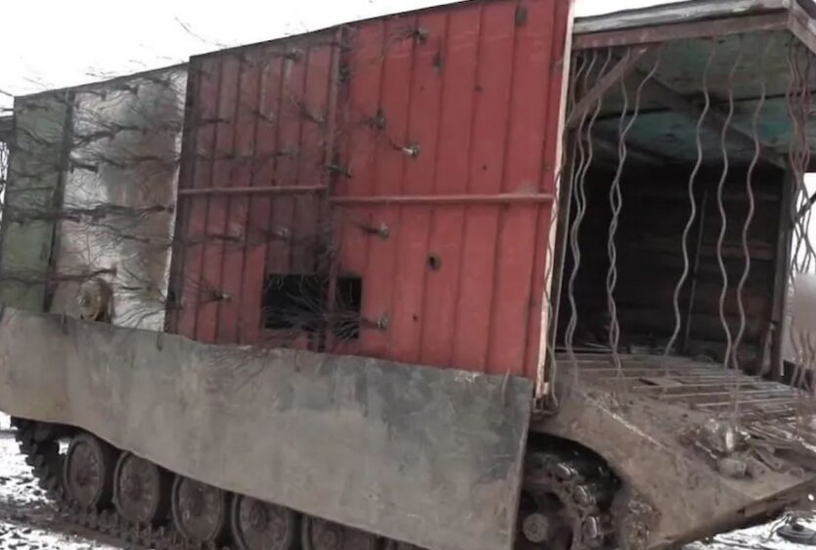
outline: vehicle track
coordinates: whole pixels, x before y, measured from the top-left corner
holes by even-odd
[[[62,524],[44,523],[43,528],[52,529],[69,526],[102,542],[117,542],[131,548],[153,548],[159,550],[252,550],[272,547],[276,550],[290,550],[299,546],[304,550],[420,550],[414,546],[387,540],[273,505],[257,501],[247,504],[246,514],[225,513],[223,507],[219,509],[222,516],[218,528],[217,542],[192,542],[178,530],[178,510],[163,515],[160,521],[134,523],[124,518],[117,510],[111,487],[101,485],[94,506],[81,506],[66,487],[77,473],[66,466],[65,441],[99,443],[112,454],[110,459],[89,462],[97,469],[85,473],[91,481],[101,477],[113,484],[115,457],[123,453],[79,429],[14,418],[12,423],[19,446],[39,485],[53,504]],[[583,550],[601,550],[613,546],[612,535],[611,505],[617,488],[617,480],[595,457],[572,450],[551,450],[532,453],[528,459],[516,547],[520,549]],[[249,532],[260,516],[264,516],[265,529]],[[175,475],[174,496],[184,478]],[[250,500],[244,497],[227,494],[223,502],[239,499]],[[210,491],[218,490],[192,481]],[[245,520],[239,526],[237,516]],[[284,520],[279,514],[285,510]]]

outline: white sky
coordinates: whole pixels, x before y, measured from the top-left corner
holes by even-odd
[[[0,108],[10,108],[11,98],[1,92],[20,95],[57,87],[69,86],[146,69],[184,62],[190,55],[216,50],[222,47],[248,44],[325,27],[346,21],[448,3],[453,0],[264,0],[231,0],[214,2],[205,0],[140,0],[129,2],[105,0],[1,0],[0,21]],[[576,15],[587,15],[640,7],[677,0],[576,0]]]

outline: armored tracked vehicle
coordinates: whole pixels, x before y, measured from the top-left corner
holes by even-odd
[[[666,548],[765,518],[807,493],[816,476],[811,279],[816,253],[810,243],[812,116],[816,39],[808,4],[785,0],[731,0],[687,2],[573,21],[569,0],[483,0],[384,17],[191,58],[185,65],[15,99],[13,124],[1,124],[9,150],[0,253],[0,408],[13,416],[21,448],[43,488],[74,521],[147,547],[336,550],[406,549],[459,550]]]

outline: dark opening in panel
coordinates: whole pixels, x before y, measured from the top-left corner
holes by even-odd
[[[355,276],[340,276],[337,281],[336,300],[336,317],[333,328],[335,337],[342,340],[354,340],[359,338],[360,334],[362,295],[362,278]]]
[[[334,336],[339,339],[350,340],[359,338],[360,326],[360,314],[362,302],[362,278],[355,276],[342,276],[337,279],[334,308],[328,309],[328,284],[326,278],[316,275],[286,274],[271,274],[266,277],[262,303],[264,327],[271,330],[289,330],[313,333],[326,329],[327,322],[331,319]]]
[[[326,293],[324,279],[315,275],[283,274],[271,274],[266,277],[264,288],[262,305],[263,311],[264,327],[273,330],[298,330],[306,332],[316,332],[320,327],[322,322]]]

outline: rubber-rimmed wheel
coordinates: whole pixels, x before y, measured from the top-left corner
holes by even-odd
[[[83,433],[73,438],[68,449],[64,463],[63,472],[64,484],[70,499],[83,508],[99,510],[112,504],[114,471],[116,463],[117,452],[115,448],[91,434]]]
[[[114,491],[114,502],[116,509],[122,517],[135,524],[156,526],[166,521],[170,508],[170,501],[172,486],[172,476],[157,465],[126,451],[120,457],[116,465]]]
[[[563,505],[554,495],[548,493],[540,494],[535,494],[524,491],[521,496],[518,518],[518,526],[519,534],[516,545],[521,550],[570,550],[573,537],[572,528]]]
[[[317,518],[307,516],[303,518],[302,533],[302,542],[303,550],[377,550],[379,543],[379,538],[374,535],[338,524]]]
[[[221,542],[227,531],[229,504],[229,494],[221,489],[181,476],[176,476],[173,486],[171,501],[172,518],[175,526],[183,537],[194,544],[205,544]]]
[[[299,517],[297,513],[285,507],[265,502],[247,496],[239,495],[234,497],[231,509],[231,524],[234,541],[240,550],[291,550],[297,547],[299,536]]]

